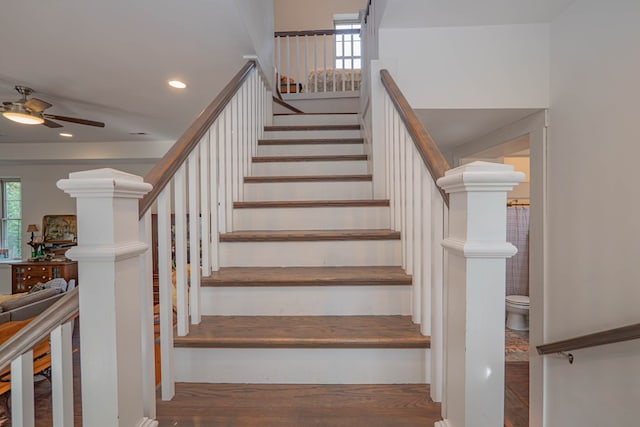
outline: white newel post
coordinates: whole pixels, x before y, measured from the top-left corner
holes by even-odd
[[[513,166],[483,162],[474,162],[448,171],[437,183],[450,195],[449,214],[449,236],[444,240],[443,245],[448,254],[446,293],[446,336],[443,411],[444,420],[436,423],[436,427],[500,427],[504,425],[504,346],[505,312],[505,259],[516,254],[516,248],[506,241],[506,209],[507,193],[525,178],[523,173],[513,171]]]
[[[58,187],[77,199],[78,245],[67,252],[67,257],[78,261],[79,277],[80,330],[83,416],[83,425],[95,427],[156,427],[158,422],[144,416],[142,365],[142,340],[140,312],[143,302],[140,285],[139,256],[147,250],[147,244],[138,241],[138,199],[151,190],[151,185],[143,182],[141,177],[110,169],[99,169],[72,173],[69,178],[58,181]]]

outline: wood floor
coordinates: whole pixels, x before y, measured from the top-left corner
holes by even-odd
[[[505,427],[529,427],[529,362],[507,362],[505,366]]]

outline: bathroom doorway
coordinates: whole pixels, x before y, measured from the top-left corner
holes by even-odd
[[[544,255],[544,206],[546,155],[546,111],[541,111],[458,148],[453,154],[453,165],[456,166],[477,160],[481,160],[504,163],[504,158],[515,157],[518,161],[527,163],[528,171],[524,170],[527,179],[515,189],[521,193],[510,194],[508,198],[518,205],[529,205],[529,292],[530,299],[529,314],[529,331],[514,331],[507,329],[505,324],[505,425],[509,427],[525,427],[541,425],[542,413],[542,366],[533,346],[542,342],[543,320],[542,303],[543,299]]]

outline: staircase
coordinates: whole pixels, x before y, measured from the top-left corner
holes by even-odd
[[[259,140],[257,155],[252,158],[251,175],[244,178],[243,190],[244,200],[233,203],[233,231],[220,234],[220,270],[201,280],[202,323],[191,326],[188,336],[174,338],[175,378],[177,382],[291,384],[424,384],[429,382],[429,337],[421,336],[418,325],[411,323],[411,279],[401,268],[400,233],[389,229],[389,200],[373,200],[372,180],[356,114],[295,114],[275,116],[273,126],[266,126],[264,139]]]

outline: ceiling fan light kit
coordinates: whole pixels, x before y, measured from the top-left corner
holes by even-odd
[[[49,119],[64,121],[73,123],[98,127],[105,127],[104,123],[95,121],[71,117],[48,114],[43,113],[45,109],[52,107],[52,104],[36,98],[27,98],[34,92],[30,87],[15,85],[16,91],[22,95],[21,99],[17,101],[6,101],[2,103],[1,110],[4,117],[17,123],[31,125],[42,124],[50,128],[58,128],[63,126]]]
[[[31,114],[25,111],[21,111],[17,108],[12,108],[11,110],[2,112],[3,116],[8,119],[21,124],[33,125],[42,124],[45,122],[43,117]]]

